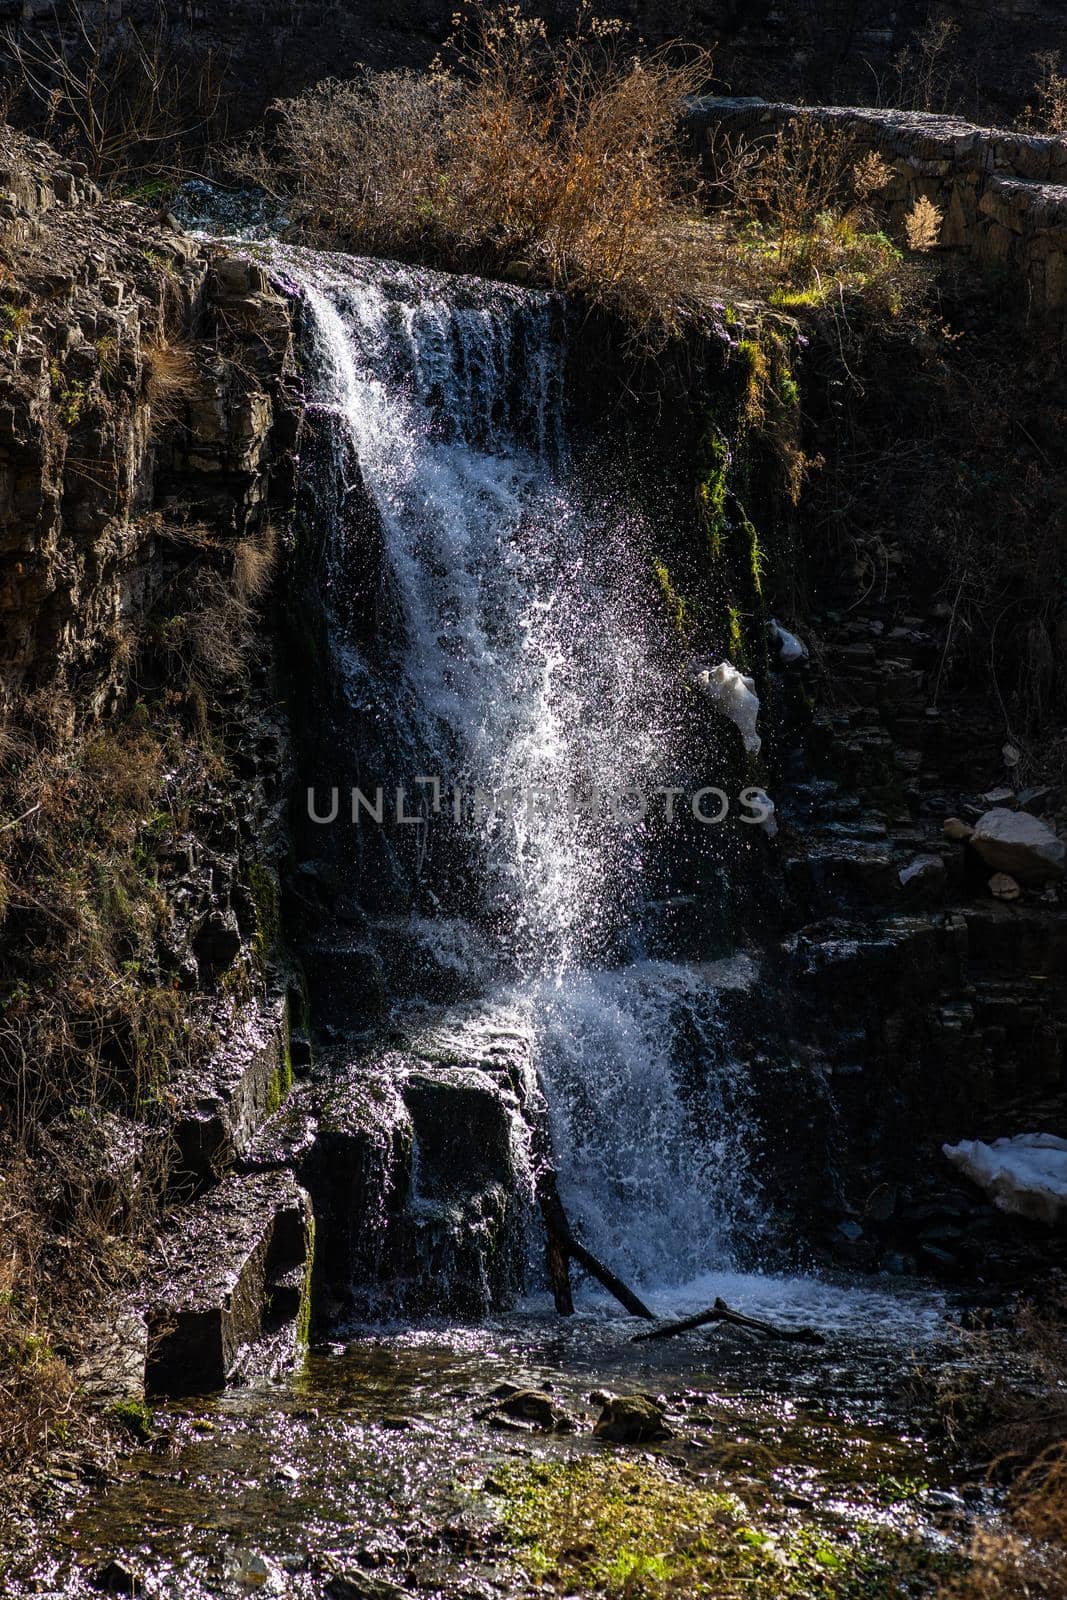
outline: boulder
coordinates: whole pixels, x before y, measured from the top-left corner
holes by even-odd
[[[1047,824],[1028,813],[993,807],[979,818],[970,842],[983,861],[995,873],[1007,873],[1024,885],[1040,884],[1063,876],[1067,859],[1067,848]]]
[[[989,881],[989,889],[991,894],[999,900],[1008,902],[1018,900],[1021,896],[1022,891],[1017,881],[1006,873],[995,873]]]
[[[575,1419],[564,1409],[554,1403],[550,1395],[542,1390],[520,1389],[499,1399],[492,1409],[492,1413],[527,1422],[546,1432],[567,1433],[576,1431],[577,1425]]]
[[[943,1145],[943,1152],[954,1167],[985,1191],[1000,1210],[1052,1224],[1067,1220],[1067,1140],[1048,1133],[1032,1133],[997,1139],[990,1144],[979,1141],[962,1141],[956,1145]]]
[[[294,1356],[306,1330],[313,1232],[310,1202],[290,1172],[232,1174],[193,1204],[180,1209],[170,1229],[161,1237],[158,1258],[147,1289],[148,1357],[145,1391],[172,1395],[216,1390],[247,1371],[276,1369]]]
[[[631,1444],[666,1440],[673,1437],[672,1431],[665,1423],[662,1405],[645,1395],[624,1395],[608,1399],[594,1428],[594,1435],[606,1442]]]

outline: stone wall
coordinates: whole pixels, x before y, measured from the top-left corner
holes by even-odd
[[[801,115],[812,117],[822,126],[842,129],[854,141],[858,152],[876,151],[890,167],[893,177],[883,196],[897,230],[919,197],[927,197],[942,211],[940,250],[963,257],[984,268],[1002,269],[1023,282],[1030,306],[1037,311],[1061,312],[1067,304],[1067,137],[1039,137],[980,127],[954,118],[917,113],[844,107],[819,107],[807,110],[792,104],[710,97],[696,103],[689,128],[703,160],[709,163],[716,134],[742,135],[751,140],[767,138]]]

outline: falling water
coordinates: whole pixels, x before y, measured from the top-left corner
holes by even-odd
[[[426,952],[436,941],[446,960],[529,1017],[566,1205],[588,1243],[641,1283],[679,1282],[730,1262],[737,1223],[752,1231],[753,1210],[745,1149],[746,1087],[718,1012],[720,992],[749,980],[744,962],[686,965],[651,957],[647,938],[655,889],[662,889],[664,816],[594,803],[598,788],[648,796],[693,764],[681,676],[662,640],[646,519],[612,479],[606,447],[593,475],[569,455],[565,420],[566,316],[550,295],[382,264],[285,249],[276,262],[306,306],[308,400],[333,430],[335,505],[327,555],[326,600],[354,720],[374,720],[396,769],[379,775],[388,795],[401,782],[425,813],[409,927]],[[358,642],[344,620],[353,574],[345,501],[355,492],[370,504],[381,538],[390,644]],[[450,807],[456,791],[505,799],[473,820],[473,838],[457,849]],[[431,786],[416,777],[442,780],[435,813]]]

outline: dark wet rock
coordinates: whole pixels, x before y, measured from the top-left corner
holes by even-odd
[[[943,896],[947,881],[947,871],[943,860],[939,855],[923,854],[915,857],[898,872],[898,879],[904,893],[909,900],[929,904],[935,903]]]
[[[637,1395],[615,1396],[607,1401],[594,1427],[594,1435],[605,1442],[629,1444],[660,1441],[672,1438],[673,1433],[664,1420],[664,1408],[647,1396]]]
[[[263,1122],[283,1103],[291,1084],[291,1067],[288,1051],[289,1016],[287,996],[280,995],[258,1009],[249,1009],[232,1019],[208,1068],[199,1067],[194,1078],[176,1080],[173,1091],[177,1105],[175,1137],[179,1153],[175,1176],[177,1182],[190,1179],[205,1181],[247,1152]]]
[[[329,1572],[321,1592],[330,1600],[406,1600],[406,1591],[397,1585],[377,1575],[351,1566]]]
[[[337,1067],[319,1101],[316,1137],[300,1166],[301,1176],[313,1196],[317,1225],[316,1282],[324,1293],[344,1301],[355,1282],[373,1286],[394,1273],[396,1237],[409,1186],[412,1148],[412,1122],[386,1058],[367,1064],[355,1063]]]
[[[92,1587],[105,1594],[136,1596],[145,1596],[151,1592],[139,1570],[131,1564],[121,1559],[112,1558],[92,1574],[89,1580]]]
[[[318,1092],[307,1084],[301,1084],[286,1100],[276,1113],[266,1120],[237,1164],[238,1171],[264,1171],[288,1168],[300,1178],[310,1159],[318,1133]]]
[[[251,1370],[276,1369],[291,1358],[305,1330],[313,1235],[309,1198],[288,1172],[278,1172],[230,1176],[196,1203],[183,1208],[161,1238],[148,1301],[149,1353],[145,1387],[152,1393],[178,1394],[211,1390]]]
[[[203,979],[209,983],[230,969],[242,949],[242,938],[234,912],[219,909],[208,915],[194,934],[192,941],[192,949]]]
[[[308,992],[312,1015],[329,1017],[334,1025],[365,1027],[368,1018],[380,1015],[387,1006],[389,995],[384,964],[374,944],[362,933],[347,934],[340,931],[329,939],[320,939],[304,951],[304,962],[308,977]]]
[[[500,1089],[484,1072],[473,1068],[458,1067],[415,1071],[402,1086],[403,1098],[411,1114],[420,1155],[427,1168],[420,1187],[425,1195],[452,1194],[494,1183],[507,1184],[514,1176],[512,1139],[514,1100],[505,1101]]]

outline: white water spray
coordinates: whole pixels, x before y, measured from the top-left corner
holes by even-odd
[[[388,674],[342,639],[337,652],[349,676],[392,727],[391,747],[408,770],[460,779],[467,790],[542,797],[483,830],[477,842],[477,902],[462,909],[491,941],[500,992],[524,1002],[531,1020],[565,1202],[582,1236],[621,1271],[646,1284],[681,1281],[729,1264],[737,1222],[751,1234],[754,1211],[746,1158],[747,1092],[718,1015],[719,989],[740,982],[738,971],[646,959],[638,919],[657,845],[653,822],[567,811],[562,796],[603,787],[652,793],[681,756],[680,673],[663,662],[647,528],[625,496],[580,474],[566,456],[564,420],[565,326],[561,308],[544,294],[293,249],[278,256],[310,312],[309,401],[332,418],[341,458],[354,463],[378,524],[400,642]],[[334,587],[353,581],[345,557],[346,519],[335,515],[327,561]],[[464,947],[449,920],[450,960]]]

